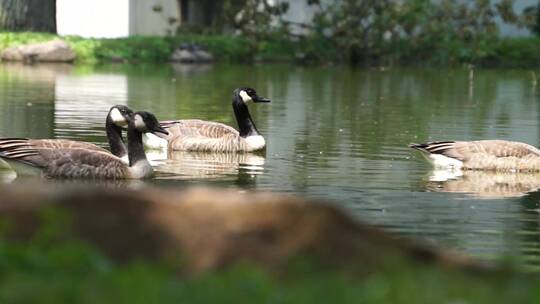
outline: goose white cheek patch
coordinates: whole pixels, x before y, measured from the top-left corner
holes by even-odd
[[[143,119],[140,115],[136,115],[134,118],[134,126],[139,130],[143,131],[147,129],[146,125]]]
[[[113,108],[115,109],[111,110],[110,115],[111,118],[114,123],[119,125],[123,125],[127,124],[127,121],[117,108]]]
[[[243,89],[239,94],[242,99],[244,103],[248,103],[248,102],[252,101],[252,99]]]

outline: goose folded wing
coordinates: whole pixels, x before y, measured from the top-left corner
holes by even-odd
[[[37,148],[63,149],[61,148],[69,149],[73,149],[78,148],[99,151],[104,152],[108,152],[107,150],[96,145],[91,143],[86,142],[69,140],[61,139],[32,139],[27,141],[32,147]]]
[[[108,153],[83,149],[40,149],[41,156],[49,161],[47,168],[47,174],[54,176],[77,178],[91,178],[95,177],[106,178],[112,178],[126,176],[127,167],[120,158]]]
[[[177,136],[187,137],[210,138],[220,138],[232,136],[238,136],[238,131],[231,127],[224,124],[215,122],[199,120],[179,120],[171,129],[172,133]]]
[[[508,141],[498,140],[486,140],[482,141],[478,141],[474,142],[476,147],[474,148],[477,150],[498,157],[515,157],[520,158],[532,155],[536,156],[540,156],[540,152],[537,148],[525,143],[519,142]]]
[[[69,149],[63,148],[59,149],[39,148],[22,148],[1,153],[0,156],[7,159],[21,162],[35,167],[42,168],[45,174],[52,177],[83,178],[93,178],[97,177],[104,178],[114,178],[118,176],[124,176],[126,168],[121,159],[109,153],[84,149]]]
[[[58,149],[65,148],[79,148],[104,152],[108,152],[107,150],[98,146],[94,144],[85,142],[62,139],[39,139],[17,138],[0,138],[0,152],[15,150],[21,148],[37,149],[42,148]]]

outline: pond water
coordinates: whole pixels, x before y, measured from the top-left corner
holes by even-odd
[[[165,187],[183,187],[196,184],[297,194],[318,199],[330,200],[360,219],[392,230],[400,234],[488,258],[511,256],[534,270],[540,263],[539,174],[497,174],[477,173],[460,176],[445,176],[444,172],[432,172],[429,164],[416,152],[406,146],[411,142],[456,139],[466,140],[495,138],[523,141],[537,146],[540,135],[540,107],[538,89],[533,82],[530,70],[476,70],[472,76],[467,69],[366,69],[343,67],[307,67],[284,65],[236,66],[225,65],[203,66],[168,65],[155,66],[137,65],[74,66],[54,65],[21,66],[0,64],[0,136],[43,138],[65,138],[88,141],[106,146],[103,125],[108,108],[115,104],[126,104],[133,108],[151,111],[160,119],[198,118],[223,122],[236,127],[231,106],[232,89],[239,86],[252,86],[262,95],[272,99],[272,103],[252,105],[250,110],[259,130],[266,138],[268,145],[266,153],[254,155],[202,154],[176,153],[166,160],[158,153],[149,153],[157,172],[156,179],[143,182]],[[5,183],[17,183],[23,180],[4,170],[0,176]]]

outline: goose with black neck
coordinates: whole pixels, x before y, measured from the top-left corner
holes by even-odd
[[[111,107],[106,117],[105,128],[107,137],[111,151],[111,153],[121,158],[126,163],[128,163],[127,150],[122,137],[122,128],[127,127],[128,121],[133,117],[133,112],[129,107],[122,105],[116,105]],[[63,139],[36,139],[20,138],[6,137],[0,139],[0,150],[9,148],[30,146],[36,148],[61,149],[84,149],[109,153],[109,151],[92,143],[87,142]],[[8,169],[14,169],[7,163],[0,159],[1,167]],[[25,173],[32,174],[36,174],[35,169]]]
[[[134,113],[129,107],[122,105],[114,105],[110,110],[107,116],[105,125],[106,133],[110,147],[111,153],[116,156],[117,156],[127,163],[128,163],[128,154],[126,146],[122,136],[122,129],[127,128],[129,121],[133,117]]]
[[[193,119],[162,121],[161,124],[169,133],[169,135],[157,137],[147,134],[145,141],[145,145],[150,148],[162,149],[166,149],[170,151],[189,151],[212,152],[252,152],[264,150],[266,146],[266,142],[263,136],[258,131],[249,111],[248,106],[249,103],[269,103],[270,99],[259,96],[255,90],[247,87],[235,89],[233,93],[232,106],[239,130],[233,128],[222,123]]]
[[[54,178],[76,178],[99,179],[139,179],[153,177],[153,170],[146,157],[142,142],[142,133],[149,132],[168,134],[166,130],[162,128],[153,114],[143,111],[134,113],[133,118],[128,121],[128,152],[129,164],[125,163],[121,158],[108,152],[78,148],[45,148],[33,146],[28,140],[26,145],[6,145],[0,148],[0,157],[10,164],[14,164],[13,168],[29,167],[40,171],[42,176]]]

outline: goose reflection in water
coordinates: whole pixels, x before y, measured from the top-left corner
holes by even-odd
[[[98,179],[54,179],[44,178],[37,176],[17,175],[17,173],[10,168],[0,168],[0,184],[14,184],[26,186],[30,188],[36,186],[36,184],[45,184],[52,189],[56,187],[62,188],[68,185],[71,187],[83,186],[81,187],[96,186],[108,188],[120,188],[139,189],[145,186],[145,182],[141,180],[119,179],[108,180]]]
[[[160,179],[214,179],[226,177],[237,176],[241,174],[249,176],[256,176],[264,173],[265,157],[256,154],[246,153],[210,153],[196,152],[172,151],[167,154],[152,152],[147,153],[150,162],[154,168],[156,173],[156,177]],[[5,184],[13,183],[17,179],[23,182],[28,181],[32,177],[21,178],[17,178],[17,174],[8,167],[4,168],[0,168],[0,183]],[[130,187],[138,185],[138,183],[122,181],[108,181],[103,183],[104,185],[120,187]],[[95,185],[99,181],[91,180],[87,182]],[[62,183],[67,181],[57,180],[56,183]]]
[[[429,175],[428,180],[425,185],[426,190],[436,192],[447,192],[468,194],[474,197],[490,199],[516,197],[520,197],[540,189],[540,173],[526,173],[506,172],[462,170],[433,170]]]
[[[4,165],[0,164],[0,183],[5,184],[9,184],[13,182],[17,177],[17,174],[12,170],[11,169],[7,163]]]
[[[201,179],[208,179],[235,176],[241,173],[249,175],[259,175],[264,173],[265,158],[260,155],[249,153],[218,153],[198,152],[176,151],[169,151],[167,157],[160,160],[154,159],[155,168],[160,178],[181,179],[189,179],[194,178]]]

